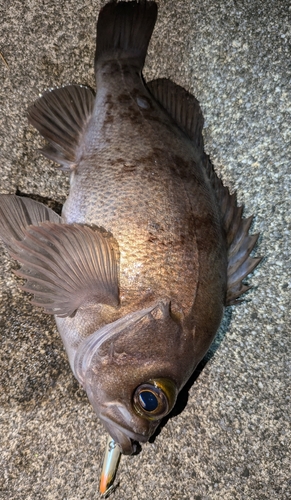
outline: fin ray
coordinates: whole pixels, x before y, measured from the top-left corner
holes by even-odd
[[[225,232],[228,251],[227,286],[226,305],[235,304],[239,302],[238,298],[252,287],[242,284],[242,280],[252,272],[262,259],[259,257],[249,257],[254,248],[258,239],[259,234],[250,235],[249,232],[253,218],[252,216],[246,219],[242,218],[243,206],[238,206],[237,201],[236,193],[230,194],[229,189],[225,186],[217,175],[208,156],[205,153],[204,164],[207,172],[215,192],[218,204],[220,207],[223,228]]]
[[[167,79],[156,79],[147,83],[147,87],[153,96],[168,113],[176,123],[194,143],[199,151],[203,153],[203,140],[202,131],[204,122],[202,112],[198,100],[191,94],[182,87]]]
[[[184,89],[167,79],[158,79],[152,81],[147,84],[149,90],[153,96],[169,114],[180,128],[192,141],[200,153],[203,163],[211,184],[215,192],[217,203],[220,209],[222,224],[225,233],[228,252],[227,287],[226,300],[226,305],[237,303],[237,299],[250,288],[241,282],[260,262],[262,258],[252,258],[250,255],[257,241],[259,235],[249,235],[249,231],[253,217],[246,219],[242,219],[243,207],[238,205],[237,200],[236,193],[230,194],[228,189],[217,175],[209,158],[204,152],[202,131],[203,127],[203,116],[199,103],[194,96],[193,96]]]
[[[80,306],[92,301],[117,307],[118,299],[117,259],[109,238],[99,231],[87,226],[76,224],[55,224],[46,222],[38,226],[29,226],[24,232],[24,239],[16,244],[15,249],[11,254],[23,266],[15,273],[28,281],[22,288],[28,292],[34,294],[33,304],[44,308],[45,312],[62,317],[72,316]]]
[[[14,248],[15,241],[19,241],[23,239],[25,230],[29,225],[33,225],[37,226],[45,221],[50,221],[54,223],[61,223],[61,217],[52,210],[41,203],[27,198],[14,195],[8,195],[2,194],[0,197],[0,237],[10,250]]]
[[[48,158],[59,163],[64,170],[74,169],[78,161],[78,153],[80,142],[92,113],[95,97],[92,91],[87,87],[75,85],[70,85],[45,92],[28,110],[28,120],[50,144],[41,149],[42,154]]]
[[[111,1],[104,6],[100,12],[97,23],[97,40],[95,58],[95,70],[98,63],[102,61],[117,59],[120,61],[123,59],[131,60],[131,62],[137,64],[142,70],[146,56],[148,46],[157,17],[157,6],[155,2],[142,0],[139,2]]]

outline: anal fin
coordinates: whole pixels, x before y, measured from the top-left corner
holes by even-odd
[[[64,170],[70,170],[75,167],[78,161],[78,152],[82,137],[92,113],[95,97],[92,91],[87,87],[75,85],[70,85],[46,91],[28,110],[28,120],[40,133],[45,139],[49,141],[49,144],[41,150],[42,154],[48,158],[60,164]]]

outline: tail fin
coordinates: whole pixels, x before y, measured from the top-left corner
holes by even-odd
[[[95,69],[99,61],[119,59],[132,59],[142,70],[146,56],[148,46],[157,17],[157,6],[154,1],[140,0],[141,1],[120,2],[112,1],[105,5],[100,12],[97,24],[97,41],[95,59]]]

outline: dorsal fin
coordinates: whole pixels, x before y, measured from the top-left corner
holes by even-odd
[[[205,153],[204,164],[207,172],[215,192],[218,203],[220,207],[223,227],[225,232],[228,252],[227,283],[226,305],[234,304],[239,302],[238,298],[251,287],[244,284],[242,281],[247,275],[251,273],[261,260],[261,257],[249,257],[258,240],[259,234],[250,235],[249,231],[253,218],[252,216],[246,219],[242,218],[243,206],[238,206],[237,201],[236,193],[230,194],[229,189],[225,186],[217,175],[208,156]]]
[[[252,217],[245,219],[242,218],[243,207],[238,206],[235,192],[232,196],[217,175],[208,156],[204,152],[202,132],[203,124],[203,116],[199,103],[196,98],[186,91],[186,90],[167,79],[160,79],[149,82],[147,86],[154,97],[170,115],[176,123],[193,142],[201,154],[204,166],[216,195],[218,205],[220,209],[223,228],[225,232],[228,251],[227,286],[226,305],[235,304],[240,296],[250,288],[241,282],[258,264],[262,258],[252,258],[250,255],[257,241],[259,235],[249,235],[249,229],[252,221]]]
[[[46,91],[28,110],[28,120],[40,133],[45,139],[49,141],[49,144],[41,150],[42,154],[48,158],[60,164],[63,170],[68,170],[72,169],[76,166],[78,159],[78,149],[87,124],[90,119],[92,112],[95,98],[93,92],[87,87],[75,85],[71,85]]]
[[[198,101],[195,97],[180,86],[167,79],[157,79],[147,83],[147,87],[156,100],[157,100],[189,138],[194,142],[197,148],[201,151],[203,151],[203,140],[202,131],[204,122],[202,112]]]

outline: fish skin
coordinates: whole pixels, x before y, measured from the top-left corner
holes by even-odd
[[[221,224],[220,209],[202,162],[203,150],[199,151],[155,100],[147,88],[135,64],[130,61],[105,59],[96,64],[96,97],[92,115],[78,148],[77,166],[71,175],[70,193],[63,207],[62,216],[66,223],[93,224],[111,233],[117,241],[120,255],[119,268],[119,309],[113,309],[103,321],[99,309],[94,316],[92,309],[84,310],[73,318],[57,318],[58,328],[66,345],[71,331],[94,333],[104,326],[105,321],[111,323],[135,311],[147,308],[165,299],[171,303],[171,313],[179,323],[180,333],[177,340],[175,332],[162,328],[144,333],[142,343],[130,330],[114,341],[117,351],[127,353],[123,364],[112,357],[109,372],[104,369],[104,363],[93,362],[98,376],[95,381],[94,394],[89,398],[96,412],[104,423],[101,395],[108,401],[118,401],[126,386],[126,397],[123,402],[130,416],[130,422],[121,422],[125,429],[131,427],[131,438],[146,441],[157,427],[158,422],[149,422],[135,415],[131,407],[132,394],[137,386],[151,378],[163,375],[174,380],[179,392],[207,350],[220,323],[225,300],[227,260],[225,239]],[[110,421],[122,421],[122,415],[111,412]],[[133,448],[122,444],[123,453],[131,452]],[[106,428],[113,434],[112,424],[105,423]],[[149,356],[146,351],[154,344],[154,351]],[[146,369],[139,365],[146,360]]]
[[[134,2],[111,2],[102,9],[97,26],[96,75],[96,99],[88,89],[75,86],[55,90],[41,97],[29,111],[29,120],[51,144],[42,152],[70,171],[70,191],[62,211],[62,220],[58,222],[53,212],[37,204],[34,218],[30,217],[31,203],[22,199],[0,197],[0,235],[11,250],[10,254],[22,264],[20,275],[28,280],[25,290],[35,293],[37,306],[42,304],[46,312],[53,313],[52,297],[55,293],[54,279],[59,296],[63,286],[68,296],[78,297],[79,286],[85,299],[72,314],[65,304],[59,313],[55,311],[56,323],[66,349],[73,373],[83,386],[96,413],[124,454],[135,452],[134,441],[146,442],[160,423],[160,418],[147,418],[133,407],[133,396],[137,388],[150,381],[167,380],[172,384],[173,394],[167,413],[174,405],[177,395],[209,348],[221,321],[227,295],[234,300],[245,290],[240,282],[260,261],[248,257],[258,236],[248,237],[249,224],[241,220],[241,210],[216,176],[203,149],[202,129],[203,119],[198,102],[181,88],[165,81],[152,85],[144,83],[141,72],[156,15],[155,2]],[[83,245],[88,241],[92,245],[95,240],[98,249],[86,252]],[[15,231],[12,225],[16,223],[21,212],[21,230]],[[227,279],[228,260],[236,263]],[[96,274],[97,259],[103,271],[101,277]],[[113,27],[123,33],[123,37],[115,36]],[[228,259],[228,249],[233,247],[233,255]],[[72,243],[71,254],[68,259],[68,245]],[[37,260],[35,264],[30,252],[35,252]],[[187,116],[187,108],[192,109],[193,116]],[[65,99],[72,111],[67,114]],[[111,300],[118,289],[118,300]],[[234,293],[228,283],[235,282]],[[70,226],[75,236],[70,240]],[[15,215],[9,224],[9,213]],[[90,228],[97,231],[95,238]],[[176,98],[177,106],[171,107]]]
[[[207,279],[220,298],[220,310],[223,305],[227,278],[220,279],[222,265],[226,273],[226,247],[222,233],[219,209],[201,161],[194,161],[199,155],[190,140],[184,136],[153,100],[139,76],[129,66],[117,67],[115,63],[106,63],[105,73],[97,71],[97,92],[94,112],[81,146],[82,157],[72,177],[69,197],[64,205],[62,215],[67,224],[75,222],[100,226],[113,234],[118,243],[120,254],[120,304],[123,315],[162,297],[170,297],[173,308],[188,317],[193,305],[199,280]],[[139,109],[135,96],[149,100],[150,110]],[[199,256],[207,243],[206,262],[198,272]],[[123,98],[124,94],[130,96],[131,106]],[[218,263],[213,268],[212,261]]]

